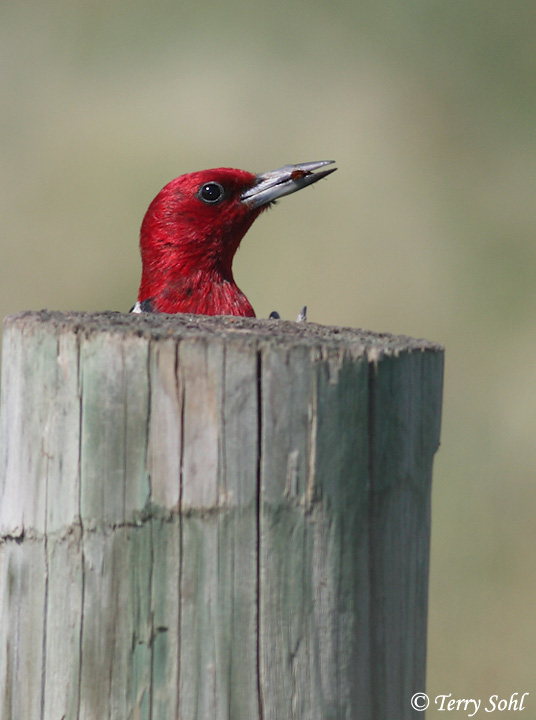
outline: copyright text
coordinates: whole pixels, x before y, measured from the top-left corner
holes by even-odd
[[[457,711],[465,713],[468,718],[474,717],[481,710],[489,713],[497,711],[523,711],[526,707],[525,699],[529,696],[528,692],[523,693],[515,692],[509,697],[502,697],[498,695],[492,695],[485,700],[470,698],[461,698],[457,699],[453,697],[452,693],[437,695],[433,700],[436,707],[437,711],[444,711],[448,712]],[[423,711],[427,709],[430,704],[431,698],[424,693],[415,693],[411,699],[411,704],[414,710],[419,711]]]

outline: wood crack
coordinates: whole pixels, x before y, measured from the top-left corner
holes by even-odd
[[[257,506],[256,510],[257,524],[257,550],[256,585],[257,589],[256,602],[257,627],[256,648],[256,666],[258,713],[259,720],[264,720],[264,706],[262,680],[262,645],[261,620],[262,576],[261,557],[262,549],[261,545],[262,537],[262,459],[263,446],[262,439],[263,426],[262,422],[263,410],[262,371],[262,351],[258,349],[257,354]]]

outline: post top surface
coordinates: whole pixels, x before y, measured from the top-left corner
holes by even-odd
[[[274,342],[282,345],[330,348],[336,349],[349,348],[356,354],[366,354],[372,359],[410,351],[422,351],[443,352],[442,346],[428,340],[346,327],[329,326],[308,322],[298,323],[289,321],[229,316],[207,316],[188,314],[134,314],[115,312],[65,312],[43,310],[39,311],[27,311],[8,316],[4,319],[4,330],[15,327],[24,332],[47,328],[54,334],[73,333],[86,337],[102,333],[141,337],[154,340],[173,339],[177,340],[218,337],[230,341],[239,336],[244,340]]]

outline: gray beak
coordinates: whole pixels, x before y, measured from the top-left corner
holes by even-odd
[[[255,184],[241,195],[241,201],[253,209],[269,204],[279,198],[286,196],[312,184],[333,172],[338,168],[333,168],[315,173],[317,169],[334,163],[334,161],[318,161],[292,165],[287,165],[279,169],[257,175]]]

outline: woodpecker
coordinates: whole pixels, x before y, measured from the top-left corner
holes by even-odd
[[[142,264],[142,276],[137,301],[131,312],[189,313],[211,315],[231,315],[255,317],[255,313],[249,301],[235,283],[232,270],[232,261],[243,237],[259,214],[278,199],[310,185],[334,172],[336,168],[319,170],[335,161],[318,161],[285,166],[276,170],[256,175],[242,170],[222,168],[191,173],[175,178],[161,190],[149,206],[141,226],[140,245]]]

